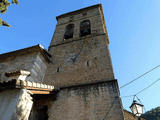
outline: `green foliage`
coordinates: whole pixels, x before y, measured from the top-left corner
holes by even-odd
[[[12,4],[19,4],[18,1],[19,0],[12,0]]]
[[[12,0],[11,3],[7,0],[0,0],[0,14],[5,14],[7,12],[8,8],[12,2],[13,5],[14,4],[18,4],[18,0]],[[6,26],[10,27],[10,25],[5,21],[3,21],[0,17],[0,26],[3,26],[1,25]]]
[[[160,120],[160,107],[156,107],[158,108],[152,109],[149,111],[143,114],[142,117],[143,117],[147,120]]]

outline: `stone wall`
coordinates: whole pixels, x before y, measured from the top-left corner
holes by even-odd
[[[56,87],[61,87],[75,85],[82,84],[93,83],[101,81],[113,80],[115,78],[114,77],[110,55],[107,44],[106,37],[105,35],[98,35],[100,36],[89,37],[78,41],[74,41],[72,42],[67,44],[63,44],[52,48],[53,49],[49,52],[52,54],[53,58],[53,63],[49,65],[44,79],[45,83],[53,85]]]
[[[53,58],[52,63],[48,65],[47,71],[44,79],[44,83],[53,85],[60,90],[57,94],[57,98],[48,106],[48,110],[49,120],[112,120],[124,120],[121,101],[119,96],[118,85],[116,80],[114,80],[114,76],[108,45],[109,42],[105,26],[104,18],[102,10],[101,5],[96,5],[94,6],[76,11],[57,17],[58,22],[56,28],[53,38],[49,47],[49,51]],[[90,20],[91,26],[91,34],[84,36],[80,36],[80,23],[85,20]],[[74,24],[73,38],[64,39],[64,35],[66,26],[70,24]]]
[[[74,15],[69,15],[65,17],[61,18],[58,19],[58,21],[52,40],[50,46],[60,44],[63,42],[63,43],[73,40],[81,38],[80,35],[80,23],[84,20],[90,20],[91,28],[91,34],[97,35],[102,34],[104,34],[106,32],[104,26],[104,24],[102,18],[101,12],[99,7],[96,8],[95,8],[88,10],[84,10],[80,12],[75,13]],[[64,36],[63,36],[65,32],[65,29],[68,24],[74,24],[74,31],[73,38],[71,38],[68,40],[64,41]],[[85,12],[85,16],[84,14]]]
[[[33,101],[32,103],[32,99],[31,97],[29,92],[28,94],[28,91],[24,89],[20,90],[19,89],[15,89],[13,90],[9,90],[1,91],[0,94],[0,120],[28,120],[29,115],[32,107]]]
[[[109,81],[111,82],[107,82],[96,84],[95,84],[80,86],[65,88],[61,89],[59,93],[57,95],[57,100],[53,101],[52,105],[50,105],[48,109],[49,120],[123,120],[122,106],[121,105],[117,89],[117,85],[116,82],[118,81]]]
[[[44,80],[46,84],[50,84],[55,86],[56,87],[64,87],[68,86],[84,84],[100,82],[101,81],[113,80],[115,78],[114,77],[110,55],[108,48],[108,38],[103,17],[103,13],[101,10],[101,6],[99,5],[95,5],[95,6],[83,9],[64,15],[58,17],[58,21],[53,38],[50,45],[49,50],[49,51],[53,58],[52,64],[49,64],[47,70]],[[91,28],[91,34],[86,36],[80,36],[80,23],[85,20],[90,20]],[[74,27],[73,38],[68,39],[64,40],[64,37],[65,29],[68,24],[74,24]]]
[[[5,72],[11,72],[19,70],[24,70],[32,72],[30,76],[26,78],[26,80],[36,82],[43,82],[43,80],[47,66],[46,67],[46,63],[43,57],[40,53],[34,52],[32,53],[19,56],[11,56],[4,60],[5,61],[1,60],[0,63],[0,81],[8,81],[9,79],[9,78],[5,76]]]

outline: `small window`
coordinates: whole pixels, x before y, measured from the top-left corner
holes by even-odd
[[[90,21],[88,20],[83,20],[85,21],[81,22],[80,27],[80,36],[85,36],[91,34],[91,30]]]
[[[66,39],[73,38],[74,24],[70,24],[66,26],[66,30],[64,35],[64,39]]]
[[[82,13],[83,16],[86,16],[87,14],[87,12]]]

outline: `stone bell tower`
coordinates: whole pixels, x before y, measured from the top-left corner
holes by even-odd
[[[123,120],[123,117],[121,101],[119,97],[119,90],[118,86],[117,81],[114,77],[114,75],[108,47],[109,43],[106,27],[101,4],[96,5],[92,6],[75,11],[64,14],[57,17],[57,21],[58,21],[51,43],[49,47],[49,51],[53,58],[52,63],[48,67],[44,80],[45,83],[53,85],[59,90],[56,101],[54,101],[50,107],[49,114],[49,120],[113,120]]]
[[[54,86],[62,87],[82,84],[93,83],[112,80],[114,79],[114,76],[110,56],[108,48],[109,41],[107,33],[103,14],[101,5],[96,5],[87,8],[61,15],[57,17],[57,21],[58,21],[53,38],[50,45],[49,50],[53,58],[53,63],[48,67],[48,71],[46,75],[46,81],[50,84],[54,84]]]

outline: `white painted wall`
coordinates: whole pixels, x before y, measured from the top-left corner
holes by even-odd
[[[29,92],[27,90],[23,89],[19,90],[21,89],[12,89],[10,90],[5,90],[0,92],[0,120],[28,120],[29,115],[33,104],[32,99]]]

